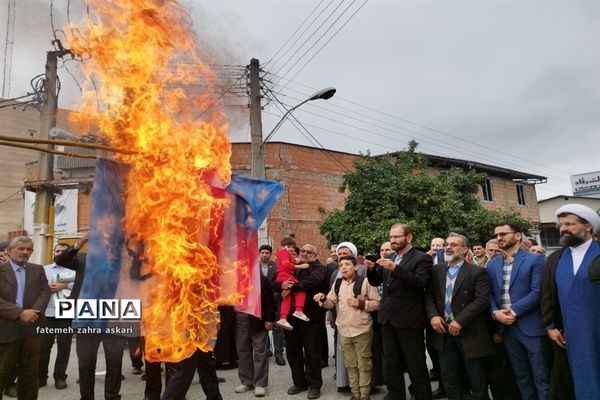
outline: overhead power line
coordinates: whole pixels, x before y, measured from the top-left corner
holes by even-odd
[[[341,0],[340,2],[331,12],[321,23],[320,25],[315,28],[301,44],[296,47],[296,49],[287,59],[277,70],[277,72],[281,71],[294,57],[310,40],[329,20],[341,6],[345,0]],[[333,0],[331,0],[326,6],[304,30],[292,44],[287,51],[280,56],[275,62],[274,65],[275,65],[281,60],[283,56],[287,55],[304,35],[308,30],[320,17],[329,7],[333,2]]]
[[[324,1],[325,0],[321,0],[298,27],[287,40],[275,53],[264,65],[265,66],[269,64],[274,58],[276,58],[280,51],[282,51],[286,46],[293,38],[296,34],[309,19],[320,6]],[[330,0],[330,4],[334,0]],[[293,45],[289,47],[293,47]]]
[[[370,0],[365,0],[346,20],[326,41],[317,51],[313,53],[311,57],[295,72],[291,79],[296,78],[310,63],[327,45],[353,18],[366,4]],[[299,61],[314,48],[317,44],[333,26],[338,20],[352,5],[357,0],[353,0],[352,2],[325,33],[300,57]],[[283,75],[284,77],[293,69],[294,65]]]
[[[362,116],[374,121],[380,122],[394,128],[416,133],[423,136],[423,134],[391,122],[373,116],[374,112],[384,117],[389,118],[423,129],[463,142],[475,147],[481,148],[494,153],[504,155],[510,158],[541,167],[545,170],[552,170],[561,174],[570,175],[565,171],[503,151],[499,149],[469,140],[442,130],[431,128],[423,124],[417,123],[409,120],[344,98],[340,96],[336,96],[336,101],[326,103],[323,105],[311,104],[308,106],[322,109],[330,112],[337,113],[331,108],[341,109],[356,115]],[[363,112],[336,104],[340,100],[368,111],[368,113]],[[285,78],[283,80],[293,83],[299,86],[313,90],[317,90],[307,85]],[[289,88],[284,88],[303,95],[307,93]],[[526,170],[531,167],[524,167],[520,162],[516,168]],[[559,178],[555,175],[552,177],[559,181],[568,182],[563,178]],[[436,138],[435,139],[441,143],[450,143]],[[485,159],[490,158],[489,154],[485,153]],[[282,94],[281,90],[274,92]],[[501,161],[506,164],[506,160]],[[356,118],[351,116],[348,118]],[[544,175],[548,174],[545,171]]]
[[[327,150],[293,114],[289,114],[293,120],[290,121],[292,124],[302,135],[318,149],[323,152],[335,162],[342,167],[343,170],[350,172],[350,170],[342,163],[328,150]],[[289,112],[289,110],[284,103],[282,103],[272,91],[267,87],[268,90],[271,94],[276,103],[273,104],[284,114]],[[300,130],[296,124],[297,123],[304,131]],[[283,112],[279,107],[279,105],[285,110]],[[306,135],[307,135],[311,138],[310,140]],[[311,142],[312,138],[315,142]]]

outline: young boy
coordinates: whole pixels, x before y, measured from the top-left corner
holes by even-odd
[[[351,400],[369,400],[372,364],[371,357],[372,321],[370,312],[377,310],[379,306],[380,297],[376,288],[372,287],[364,277],[357,276],[357,260],[352,256],[341,256],[338,261],[342,277],[337,279],[328,295],[319,292],[312,298],[323,307],[332,308],[339,302],[339,309],[335,323],[341,335],[342,349],[349,378],[351,390],[353,395]]]
[[[296,284],[298,281],[294,274],[295,269],[308,268],[308,264],[297,264],[298,260],[293,257],[293,252],[296,246],[295,241],[291,238],[284,238],[281,242],[281,247],[276,254],[276,283],[280,285],[285,281],[290,281]],[[294,299],[295,309],[293,316],[307,322],[311,320],[303,313],[306,295],[305,291],[294,291],[292,294],[282,299],[279,318],[276,324],[287,330],[293,330],[292,326],[287,320],[291,307],[292,295]]]

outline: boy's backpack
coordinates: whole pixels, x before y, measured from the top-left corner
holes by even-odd
[[[364,281],[365,277],[360,275],[357,275],[355,281],[354,280],[353,293],[355,298],[357,298],[361,293],[363,281]],[[335,295],[339,297],[339,292],[343,278],[337,278],[334,284]]]

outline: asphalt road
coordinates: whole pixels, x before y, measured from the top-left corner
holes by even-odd
[[[79,389],[76,381],[78,376],[77,369],[77,357],[75,351],[75,343],[73,343],[68,369],[67,388],[62,390],[54,389],[54,380],[50,378],[46,387],[40,388],[38,399],[43,400],[79,400]],[[269,384],[265,399],[286,399],[295,400],[306,399],[306,392],[291,396],[287,395],[287,390],[292,384],[289,365],[278,366],[271,357],[269,367]],[[123,374],[125,378],[122,383],[121,392],[122,400],[142,400],[144,396],[145,381],[141,380],[140,375],[133,375],[128,352],[125,350],[123,358]],[[240,384],[237,375],[237,369],[217,370],[218,376],[226,378],[226,382],[220,384],[220,390],[225,400],[243,400],[256,399],[252,391],[241,394],[234,393],[234,388]],[[340,399],[349,399],[351,394],[338,393],[333,377],[335,372],[333,364],[334,360],[331,356],[329,360],[330,365],[322,370],[323,382],[321,399],[327,400]],[[100,400],[105,398],[103,394],[105,365],[102,346],[100,346],[96,371],[95,399]],[[195,379],[187,395],[187,400],[199,400],[205,398],[197,379]],[[385,394],[385,389],[383,393],[372,395],[372,400],[382,400]],[[50,362],[50,371],[52,371],[56,347],[54,347]],[[332,354],[333,344],[330,342],[330,357]],[[432,383],[433,389],[437,388],[437,383]],[[3,399],[11,399],[5,395]]]

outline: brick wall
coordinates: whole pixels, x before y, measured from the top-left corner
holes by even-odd
[[[298,244],[312,243],[317,247],[320,259],[324,262],[329,254],[327,241],[319,232],[319,226],[323,218],[319,211],[320,207],[328,212],[335,208],[343,208],[346,195],[338,191],[344,173],[352,168],[352,162],[359,156],[345,153],[331,153],[337,161],[324,153],[314,148],[290,144],[273,142],[266,145],[265,152],[266,177],[283,183],[286,189],[273,209],[267,221],[268,232],[274,246],[278,246],[281,239],[293,234]],[[231,163],[234,171],[248,175],[251,168],[250,147],[249,143],[234,143]]]
[[[481,200],[482,205],[489,209],[504,209],[502,210],[512,209],[518,212],[523,217],[529,219],[535,223],[540,223],[540,218],[535,185],[522,182],[514,182],[510,179],[506,179],[497,177],[488,177],[492,185],[493,201],[483,201],[483,196],[481,186],[478,194]],[[525,190],[526,204],[522,206],[518,204],[516,184],[524,185]]]
[[[2,164],[2,177],[0,181],[0,223],[0,235],[4,238],[10,231],[19,231],[23,229],[23,216],[24,198],[20,191],[26,178],[25,164],[37,160],[40,155],[35,151],[5,146],[0,146],[0,157]],[[29,130],[35,135],[40,123],[38,110],[30,108],[19,108],[15,109],[8,107],[0,110],[0,135],[23,138],[29,138]]]
[[[8,232],[23,230],[23,216],[24,198],[20,191],[23,187],[23,182],[37,179],[37,162],[40,153],[34,150],[29,150],[6,146],[0,146],[0,157],[2,169],[2,176],[0,180],[0,237],[6,237]],[[38,110],[29,107],[25,109],[21,106],[14,109],[10,107],[0,109],[0,135],[18,138],[39,138],[40,114]],[[57,117],[57,126],[69,130],[68,117],[70,110],[59,110]]]

